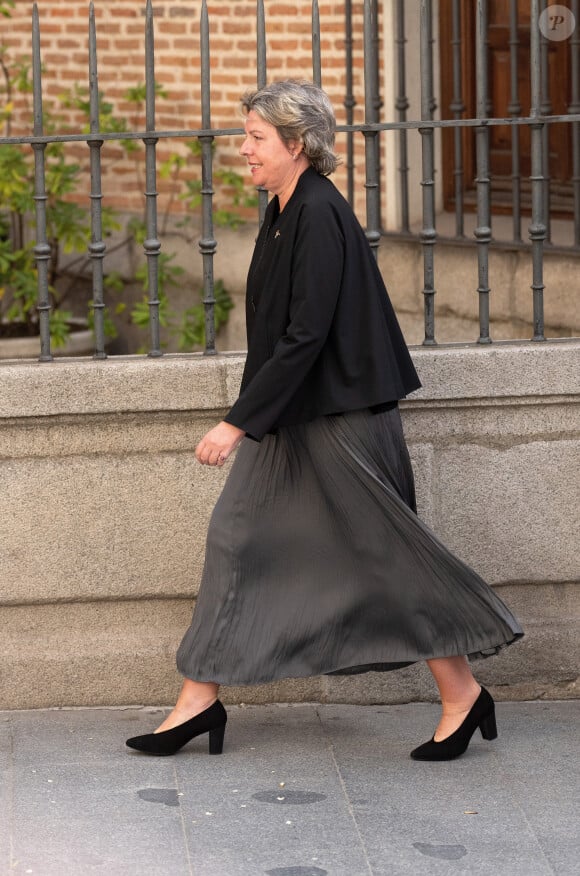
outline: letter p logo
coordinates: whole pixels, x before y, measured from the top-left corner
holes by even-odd
[[[572,11],[565,6],[561,5],[554,5],[546,7],[539,17],[538,25],[541,32],[544,37],[552,41],[563,41],[569,38],[574,31],[576,23]]]

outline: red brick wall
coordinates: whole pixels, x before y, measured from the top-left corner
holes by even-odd
[[[158,99],[156,122],[158,129],[185,129],[201,127],[199,40],[200,0],[155,0],[155,77],[168,94]],[[212,123],[214,127],[242,127],[239,105],[240,94],[256,85],[256,4],[251,0],[216,0],[208,3],[211,47]],[[126,89],[144,81],[144,0],[95,0],[100,88],[106,98],[134,129],[144,127],[144,115],[124,99]],[[88,0],[39,0],[44,89],[47,105],[76,85],[88,85]],[[269,79],[291,76],[311,78],[311,2],[265,0]],[[345,88],[344,3],[321,1],[320,6],[323,85],[332,98],[339,123],[345,122]],[[129,160],[118,146],[106,145],[102,150],[105,204],[138,211],[143,203],[143,152]],[[0,18],[0,42],[12,60],[30,59],[31,3],[27,0],[17,0],[10,19]],[[362,0],[353,3],[355,121],[362,121],[363,105]],[[220,138],[216,146],[216,166],[234,167],[244,174],[245,164],[237,154],[240,138]],[[356,180],[358,213],[364,214],[364,147],[362,135],[357,135]],[[28,99],[17,106],[12,121],[12,132],[28,133],[30,110]],[[82,120],[75,111],[67,111],[58,125],[64,130],[81,130]],[[173,151],[183,151],[183,144],[161,140],[158,152],[160,162]],[[160,209],[171,188],[171,181],[159,179]],[[67,147],[88,166],[86,146]],[[345,168],[335,174],[336,183],[345,191]],[[345,155],[345,136],[338,135],[337,150]],[[199,163],[193,160],[187,174],[199,176]],[[177,200],[172,209],[184,209]],[[4,102],[4,94],[0,94],[0,108]]]

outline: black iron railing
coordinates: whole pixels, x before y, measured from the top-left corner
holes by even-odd
[[[452,1],[452,119],[435,119],[436,104],[433,47],[433,10],[431,0],[420,0],[420,48],[421,118],[408,119],[405,5],[402,0],[396,2],[397,25],[394,33],[397,85],[394,121],[381,121],[378,0],[364,0],[364,123],[353,124],[354,98],[352,72],[352,8],[349,0],[345,4],[346,124],[338,127],[347,139],[347,197],[354,200],[354,137],[362,133],[365,145],[366,232],[375,256],[383,233],[381,217],[381,135],[389,130],[398,132],[398,193],[400,208],[400,229],[388,232],[391,237],[412,238],[409,211],[411,198],[407,141],[409,131],[417,130],[421,138],[422,223],[416,237],[423,246],[424,279],[425,345],[435,345],[435,285],[434,250],[440,239],[436,230],[436,130],[453,128],[455,236],[449,239],[465,244],[462,130],[475,128],[477,219],[473,242],[478,252],[479,343],[490,343],[490,315],[489,250],[493,243],[489,133],[494,126],[508,127],[512,137],[512,181],[513,247],[529,247],[532,253],[533,341],[544,340],[543,295],[543,254],[550,237],[550,194],[548,126],[563,122],[572,126],[574,243],[566,251],[580,254],[580,26],[578,0],[572,0],[570,10],[578,23],[570,39],[571,63],[571,100],[567,114],[552,115],[547,86],[546,40],[537,25],[546,0],[531,0],[530,57],[531,107],[529,116],[522,117],[518,85],[519,50],[516,0],[510,0],[510,97],[508,118],[490,118],[488,85],[487,0],[476,1],[476,117],[464,119],[465,107],[462,91],[461,0]],[[201,128],[188,130],[155,130],[154,14],[151,0],[147,0],[145,19],[146,130],[107,134],[100,131],[96,25],[92,2],[89,9],[89,59],[90,127],[89,134],[45,134],[43,123],[42,67],[38,7],[34,3],[32,21],[34,123],[32,135],[0,138],[0,144],[30,144],[35,155],[36,259],[38,270],[38,303],[41,345],[40,361],[52,360],[49,325],[50,303],[48,276],[50,249],[47,239],[45,152],[48,142],[86,142],[90,155],[91,193],[91,242],[88,248],[92,266],[95,345],[95,358],[105,358],[105,306],[103,296],[103,264],[107,254],[102,229],[101,147],[109,140],[141,140],[145,145],[147,234],[143,245],[148,267],[150,326],[150,356],[162,356],[159,327],[158,262],[161,247],[157,226],[157,146],[160,140],[189,140],[197,137],[201,144],[202,235],[199,245],[203,263],[207,355],[215,354],[213,262],[218,242],[214,238],[212,144],[215,139],[244,133],[240,128],[212,128],[210,88],[210,30],[206,0],[202,2],[200,26]],[[522,240],[520,128],[527,125],[531,134],[531,219],[528,231],[529,243]],[[267,81],[266,21],[263,0],[258,0],[256,19],[256,82],[260,87]],[[321,24],[317,0],[312,3],[312,79],[324,86],[324,60],[321,55]],[[259,215],[262,219],[269,195],[259,192]]]

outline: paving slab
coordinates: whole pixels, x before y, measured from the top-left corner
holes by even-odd
[[[449,763],[412,763],[416,769],[409,770],[408,752],[415,742],[430,738],[439,710],[434,706],[394,707],[364,710],[361,715],[345,715],[335,708],[322,706],[319,711],[334,743],[336,758],[347,792],[355,807],[356,819],[369,857],[372,874],[386,876],[395,872],[431,876],[453,872],[468,872],[474,874],[547,874],[553,871],[537,862],[542,856],[539,843],[505,781],[502,768],[502,754],[510,742],[484,743],[478,733],[464,757]]]
[[[576,701],[561,709],[555,709],[552,703],[501,704],[502,727],[509,742],[509,756],[504,757],[501,764],[505,782],[533,831],[546,862],[552,869],[547,872],[580,874],[580,703]]]
[[[306,704],[230,707],[224,755],[209,757],[206,737],[199,737],[172,758],[149,757],[125,748],[124,738],[154,729],[166,711],[162,708],[86,709],[0,712],[0,876],[31,874],[38,876],[296,876],[456,876],[536,876],[580,874],[579,810],[580,806],[580,701],[498,703],[499,739],[489,743],[476,734],[466,755],[450,763],[425,763],[409,760],[410,748],[431,736],[439,712],[436,706],[421,704],[363,706]]]
[[[177,767],[181,785],[185,793],[183,803],[191,846],[197,849],[203,861],[198,863],[193,872],[209,876],[216,874],[291,873],[318,866],[323,860],[325,872],[342,872],[358,876],[369,876],[368,864],[339,774],[336,769],[329,740],[314,706],[293,706],[263,709],[251,707],[237,712],[232,718],[227,753],[216,767],[209,758],[200,759],[199,770],[182,758]]]
[[[10,719],[4,715],[0,720],[0,874],[8,873],[10,864],[10,839],[11,833],[13,776],[12,771],[12,754],[11,750],[12,738]]]

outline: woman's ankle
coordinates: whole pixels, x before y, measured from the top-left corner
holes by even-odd
[[[178,701],[174,707],[173,712],[190,715],[192,717],[209,708],[217,701],[217,697],[208,698],[194,698]]]
[[[184,679],[180,693],[177,700],[175,708],[180,709],[188,710],[192,708],[202,710],[212,705],[218,699],[219,685],[209,682],[199,682],[188,679]]]

